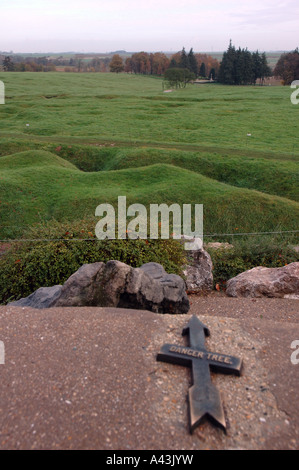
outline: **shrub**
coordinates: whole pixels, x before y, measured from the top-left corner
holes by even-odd
[[[40,287],[63,284],[72,273],[85,263],[104,262],[111,260],[118,260],[137,268],[146,262],[156,262],[162,265],[168,273],[174,273],[179,274],[184,261],[183,245],[173,240],[107,240],[101,241],[95,238],[91,227],[81,222],[73,225],[71,230],[56,222],[43,226],[39,226],[31,230],[27,235],[32,241],[24,241],[15,243],[11,249],[4,255],[0,257],[0,304],[27,296]]]
[[[290,263],[299,261],[299,253],[296,253],[287,243],[277,239],[270,240],[265,238],[263,239],[252,238],[241,241],[234,241],[234,249],[222,249],[218,250],[212,249],[209,250],[213,263],[213,267],[214,285],[218,284],[221,289],[225,289],[227,281],[240,273],[258,266],[262,266],[272,268],[278,268]]]

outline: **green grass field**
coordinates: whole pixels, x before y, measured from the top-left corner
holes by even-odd
[[[118,195],[127,196],[128,204],[136,202],[147,205],[154,203],[204,204],[204,229],[206,234],[223,233],[286,231],[297,230],[299,225],[299,162],[298,127],[299,107],[291,104],[289,87],[228,87],[215,84],[201,85],[190,85],[185,89],[164,93],[161,78],[121,74],[2,73],[0,77],[6,88],[6,104],[0,106],[0,239],[10,239],[25,236],[30,226],[55,219],[70,227],[73,222],[94,217],[95,208],[102,203],[116,204]]]

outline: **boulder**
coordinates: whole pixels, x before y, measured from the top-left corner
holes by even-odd
[[[228,281],[227,286],[226,294],[231,297],[268,297],[291,298],[296,298],[299,294],[299,262],[295,262],[283,267],[275,268],[257,267],[242,273]]]
[[[13,306],[27,307],[38,308],[49,308],[53,306],[61,294],[62,286],[60,285],[49,287],[42,287],[37,290],[33,293],[27,297],[11,303],[8,305]]]
[[[28,306],[36,308],[87,306],[115,307],[148,310],[159,313],[170,313],[177,314],[189,312],[189,301],[185,290],[186,288],[184,281],[181,277],[173,274],[167,274],[163,267],[156,263],[148,263],[138,268],[133,268],[121,262],[112,260],[105,264],[101,262],[83,265],[67,280],[63,286],[56,286],[48,288],[41,288],[26,298],[10,304],[17,306]]]
[[[186,287],[183,280],[180,276],[172,274],[167,274],[162,266],[156,263],[148,263],[138,268],[132,269],[128,276],[125,290],[120,297],[118,307],[127,308],[135,308],[153,311],[159,313],[170,313],[174,314],[181,313],[187,313],[190,307],[188,298],[186,292]]]
[[[80,267],[65,283],[62,288],[60,296],[55,303],[55,307],[76,306],[92,306],[117,307],[120,295],[124,290],[126,282],[126,278],[129,272],[132,268],[125,264],[118,261],[110,261],[106,263],[100,262],[90,264],[86,264]]]
[[[203,249],[199,249],[195,250],[189,250],[185,252],[188,264],[184,267],[183,272],[188,293],[206,293],[210,292],[213,288],[213,276],[212,272],[213,266],[211,258],[208,252]]]

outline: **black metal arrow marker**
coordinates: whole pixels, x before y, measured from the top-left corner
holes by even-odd
[[[226,425],[224,413],[219,392],[216,387],[211,383],[210,370],[230,374],[241,375],[242,361],[234,357],[207,351],[205,347],[205,337],[210,335],[208,328],[200,322],[196,316],[193,316],[186,327],[183,331],[183,335],[189,335],[189,347],[167,344],[163,346],[160,352],[157,356],[157,360],[186,366],[192,367],[192,380],[193,384],[189,391],[190,432],[192,433],[194,430],[202,421],[206,417],[219,426],[226,431]]]

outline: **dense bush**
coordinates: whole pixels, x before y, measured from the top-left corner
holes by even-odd
[[[220,289],[225,289],[227,281],[240,273],[258,266],[273,268],[281,267],[291,263],[299,261],[299,253],[297,253],[289,246],[287,242],[279,241],[274,239],[270,240],[266,238],[260,239],[253,238],[241,241],[235,241],[233,249],[222,249],[218,250],[212,249],[209,250],[213,263],[214,286],[218,285]]]
[[[40,287],[61,284],[83,264],[101,261],[118,260],[137,268],[146,262],[156,262],[162,265],[168,273],[179,273],[184,259],[183,245],[173,240],[106,240],[102,241],[95,239],[91,227],[87,227],[81,222],[76,226],[72,225],[72,231],[55,222],[46,226],[33,229],[27,235],[32,241],[15,242],[6,254],[0,257],[0,304],[27,296]]]

